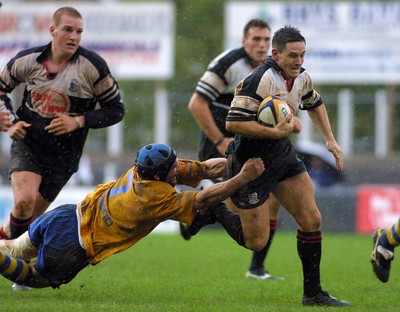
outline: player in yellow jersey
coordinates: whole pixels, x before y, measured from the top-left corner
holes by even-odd
[[[173,188],[177,183],[194,187],[203,179],[215,179],[223,174],[226,158],[215,158],[202,162],[178,159],[174,149],[165,144],[149,144],[139,150],[135,164],[116,180],[99,186],[77,205],[63,205],[40,216],[29,226],[28,231],[15,240],[0,240],[0,274],[12,281],[29,287],[40,288],[49,286],[56,288],[71,281],[78,273],[89,264],[94,265],[114,254],[124,251],[146,236],[161,222],[169,219],[192,224],[192,231],[196,232],[204,225],[218,221],[239,244],[244,246],[244,239],[239,216],[229,211],[221,202],[230,196],[238,189],[261,175],[265,169],[261,158],[253,158],[244,164],[243,168],[235,177],[200,191],[194,189],[178,192]],[[37,257],[35,262],[27,263],[26,261]]]

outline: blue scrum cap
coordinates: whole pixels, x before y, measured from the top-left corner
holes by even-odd
[[[139,174],[142,179],[153,180],[155,175],[158,175],[161,181],[166,181],[168,173],[175,162],[177,157],[175,150],[169,146],[164,144],[158,144],[154,143],[145,146],[140,149],[137,155],[135,164],[137,165]]]

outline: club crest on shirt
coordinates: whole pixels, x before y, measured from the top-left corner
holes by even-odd
[[[32,85],[36,85],[36,84],[33,78],[28,78],[26,84],[31,86]]]
[[[254,192],[250,194],[249,193],[248,198],[249,199],[248,203],[254,205],[252,204],[257,204],[260,200],[259,201],[258,194],[255,192]]]
[[[72,79],[70,82],[69,89],[69,91],[73,92],[77,92],[78,90],[78,81],[76,79]]]

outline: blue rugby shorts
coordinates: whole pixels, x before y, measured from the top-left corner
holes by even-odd
[[[39,217],[29,226],[28,231],[31,242],[38,250],[38,256],[36,264],[34,266],[41,276],[48,280],[52,288],[58,288],[61,284],[65,284],[69,282],[84,268],[88,265],[86,252],[81,246],[79,242],[78,231],[78,225],[76,213],[76,205],[63,205],[59,207],[49,211]]]

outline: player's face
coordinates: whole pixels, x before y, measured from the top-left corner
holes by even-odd
[[[279,52],[277,49],[272,49],[272,55],[273,59],[277,62],[278,66],[282,69],[287,79],[295,79],[300,73],[301,67],[303,64],[306,51],[306,46],[304,42],[291,42],[287,43],[283,51]]]
[[[53,36],[52,48],[58,53],[66,58],[70,58],[76,51],[80,43],[83,30],[83,23],[82,19],[63,14],[65,15],[61,16],[59,25],[52,25],[50,28],[51,35]]]
[[[254,62],[254,65],[258,66],[264,62],[267,56],[270,45],[270,30],[267,28],[263,28],[253,27],[249,29],[247,36],[243,38],[242,43],[244,48],[246,52]]]
[[[166,180],[166,182],[172,185],[173,186],[175,186],[177,182],[177,177],[178,167],[179,169],[178,165],[177,161],[176,161],[168,173]]]

